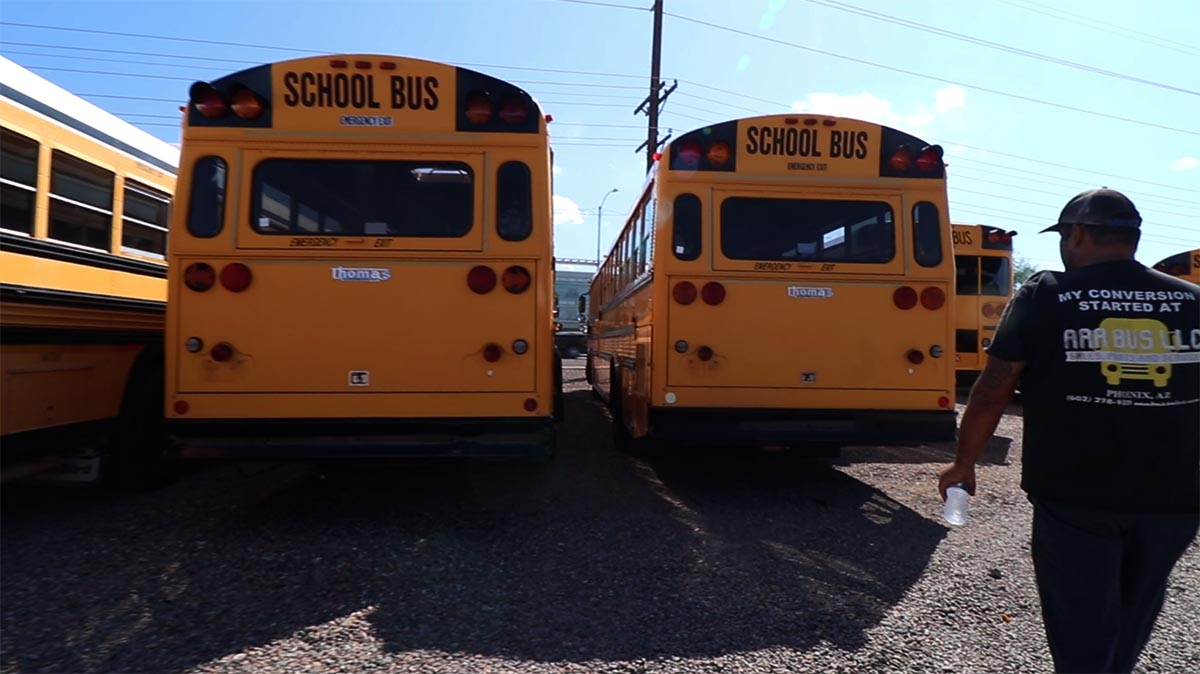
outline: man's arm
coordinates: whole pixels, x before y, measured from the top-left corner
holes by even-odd
[[[965,481],[969,493],[974,495],[976,485],[975,466],[1004,413],[1012,399],[1024,366],[1024,362],[1010,362],[992,356],[971,391],[960,427],[955,462],[940,475],[939,490],[944,501],[948,486]]]

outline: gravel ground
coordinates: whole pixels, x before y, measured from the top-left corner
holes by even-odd
[[[793,454],[636,460],[612,450],[606,413],[584,389],[577,370],[567,370],[568,423],[560,430],[559,456],[548,468],[432,463],[395,467],[217,466],[200,469],[168,488],[133,496],[29,485],[6,485],[1,495],[0,672],[297,672],[1050,672],[1028,550],[1030,507],[1018,487],[1021,419],[1007,415],[979,471],[980,486],[968,525],[953,530],[941,521],[935,475],[951,455],[949,447],[847,449],[837,461],[810,460]],[[1172,577],[1167,604],[1139,668],[1141,672],[1200,672],[1200,549],[1194,543]]]

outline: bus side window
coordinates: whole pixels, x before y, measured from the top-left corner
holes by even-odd
[[[701,251],[701,206],[700,199],[694,194],[681,194],[676,197],[674,205],[673,224],[672,251],[677,259],[688,261],[697,259]]]
[[[531,172],[527,165],[522,162],[511,161],[500,165],[497,176],[497,226],[500,237],[507,241],[521,241],[529,237],[532,231],[531,196],[532,187]]]
[[[939,265],[943,258],[940,219],[937,207],[929,202],[918,202],[913,209],[913,229],[914,255],[918,264],[924,267],[933,267]]]
[[[227,165],[222,158],[215,156],[205,156],[197,160],[192,173],[191,192],[189,197],[187,225],[188,233],[197,238],[210,238],[219,234],[223,228],[224,202],[226,185]]]

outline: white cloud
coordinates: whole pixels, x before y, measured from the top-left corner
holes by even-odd
[[[897,111],[891,102],[867,92],[849,95],[830,93],[810,93],[804,100],[794,102],[791,107],[796,111],[859,119],[906,130],[917,130],[931,127],[937,118],[934,113],[943,113],[965,107],[965,92],[961,87],[951,86],[933,91],[933,105],[921,104],[907,112]]]
[[[554,165],[552,169],[552,171],[555,175],[559,174],[563,171],[562,167],[558,165]]]
[[[553,197],[553,225],[570,224],[583,224],[584,220],[578,204],[570,199],[556,194]]]
[[[1183,171],[1193,169],[1200,167],[1200,160],[1195,157],[1185,156],[1170,162],[1169,168],[1174,171]]]
[[[934,92],[935,103],[934,108],[936,112],[944,112],[965,106],[965,91],[962,87],[955,85],[936,90]]]

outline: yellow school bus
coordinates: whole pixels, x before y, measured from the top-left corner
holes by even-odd
[[[952,307],[948,303],[954,272],[942,150],[901,131],[855,119],[798,114],[739,119],[691,131],[668,145],[649,174],[641,196],[590,287],[587,305],[589,328],[588,374],[594,390],[612,406],[617,443],[627,446],[647,440],[766,446],[861,443],[898,444],[951,439],[955,434]]]
[[[986,362],[986,348],[990,345],[1002,313],[1013,292],[1012,265],[1013,237],[1017,233],[986,225],[953,223],[953,240],[956,271],[955,292],[956,334],[955,343],[956,370],[964,374],[981,372]]]
[[[163,369],[162,345],[166,294],[166,238],[178,150],[6,59],[0,58],[0,354],[3,370],[0,392],[0,438],[5,479],[41,472],[63,480],[90,482],[105,476],[138,482],[159,476],[165,446],[161,432]]]
[[[1164,259],[1154,265],[1153,269],[1162,272],[1200,285],[1200,249],[1178,253]]]
[[[184,122],[178,203],[171,228],[165,417],[178,454],[187,457],[276,458],[375,458],[425,456],[548,456],[553,446],[553,418],[559,406],[553,332],[551,165],[546,119],[531,95],[509,83],[471,70],[423,60],[383,55],[333,55],[271,63],[191,86]]]

